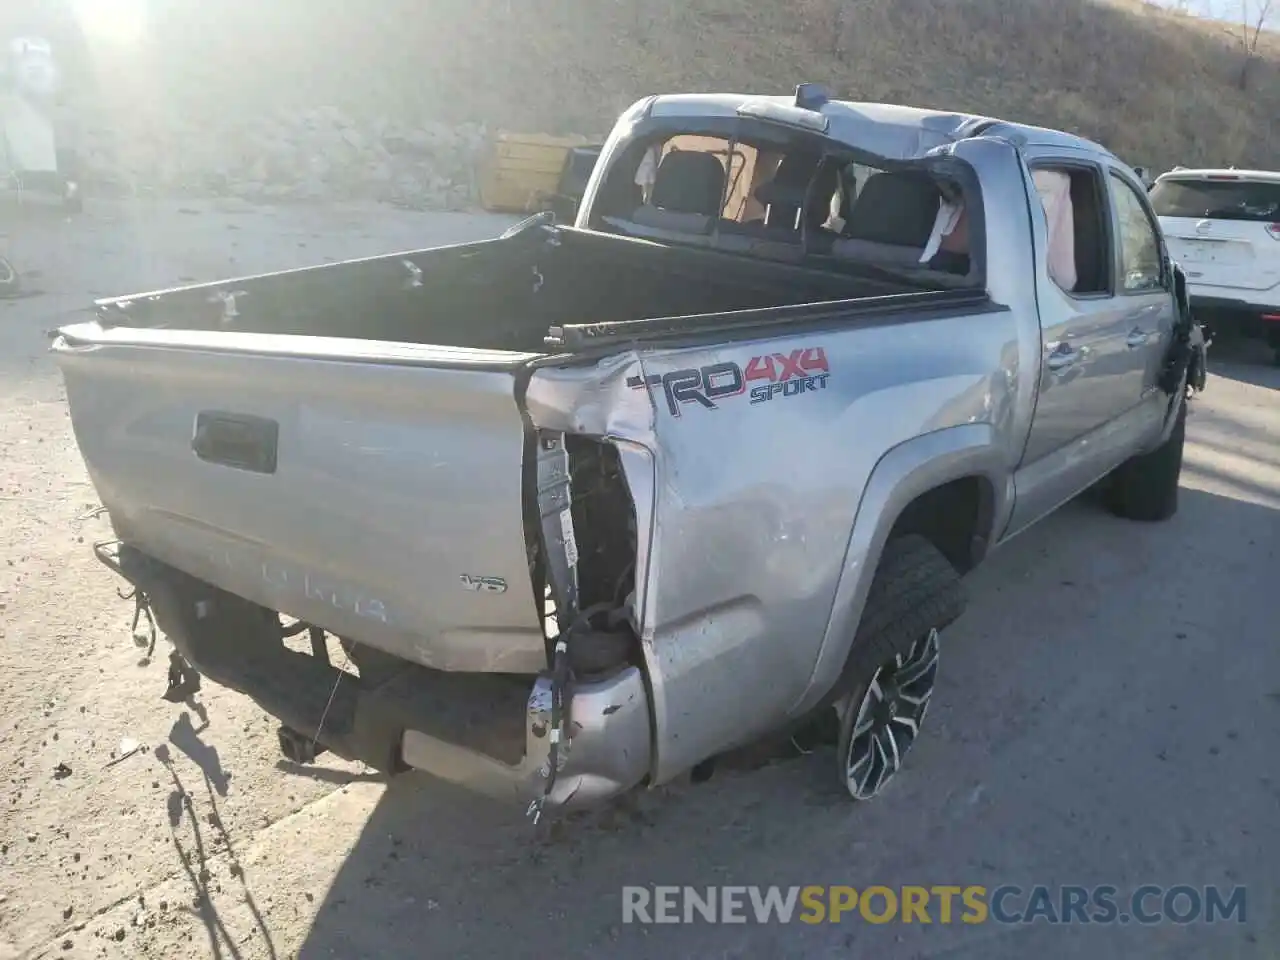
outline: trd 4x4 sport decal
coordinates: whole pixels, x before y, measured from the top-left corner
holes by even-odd
[[[823,347],[793,349],[789,354],[777,353],[755,356],[747,362],[745,370],[735,362],[729,361],[646,376],[630,376],[627,381],[629,388],[638,389],[662,386],[671,415],[679,417],[682,404],[696,403],[708,409],[717,409],[717,402],[749,392],[751,404],[770,401],[777,397],[789,397],[826,388],[830,367]]]

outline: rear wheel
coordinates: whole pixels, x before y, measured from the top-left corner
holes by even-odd
[[[965,610],[965,593],[958,574],[937,548],[925,538],[913,535],[889,541],[874,579],[842,683],[845,693],[836,704],[839,727],[837,774],[852,798],[861,802],[878,796],[901,769],[906,755],[918,738],[930,703],[936,677],[942,632]]]
[[[1183,457],[1187,411],[1187,402],[1182,398],[1173,430],[1167,440],[1154,450],[1131,458],[1115,470],[1108,481],[1104,497],[1107,508],[1116,516],[1141,522],[1160,522],[1168,520],[1176,514],[1178,505],[1178,490]]]
[[[853,799],[861,801],[873,799],[900,770],[906,755],[918,736],[928,710],[936,678],[939,650],[939,633],[936,628],[915,642],[906,654],[901,654],[876,670],[856,704],[851,700],[844,705],[846,713],[841,719],[840,757],[843,782]]]

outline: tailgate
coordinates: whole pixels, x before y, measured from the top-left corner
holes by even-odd
[[[543,632],[527,562],[522,502],[523,420],[515,398],[517,379],[530,354],[309,337],[101,327],[92,322],[65,328],[53,348],[65,379],[74,432],[93,481],[122,541],[232,593],[397,655],[440,669],[526,673],[545,667]]]
[[[1149,195],[1172,257],[1183,265],[1190,286],[1223,288],[1221,295],[1230,296],[1229,290],[1266,291],[1280,284],[1280,180],[1271,174],[1231,170],[1182,171],[1160,177]]]
[[[1196,220],[1165,217],[1161,222],[1171,257],[1183,265],[1193,285],[1218,286],[1251,290],[1267,290],[1280,283],[1280,245],[1266,234],[1264,225],[1207,219]],[[1259,238],[1266,243],[1259,250]]]

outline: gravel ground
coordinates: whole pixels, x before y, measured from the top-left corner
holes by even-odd
[[[1280,770],[1274,745],[1280,715],[1279,593],[1271,593],[1280,525],[1279,371],[1215,346],[1211,386],[1191,415],[1181,513],[1165,526],[1129,525],[1077,502],[1005,547],[971,577],[971,610],[947,635],[943,671],[927,730],[904,775],[882,801],[854,808],[835,793],[827,750],[652,792],[537,837],[515,811],[488,805],[416,774],[388,783],[348,764],[293,768],[279,759],[272,723],[244,698],[208,686],[193,709],[163,703],[164,645],[150,664],[130,636],[131,605],[115,596],[116,581],[90,557],[89,544],[106,530],[76,448],[44,331],[77,315],[92,297],[495,234],[506,221],[478,216],[415,214],[374,207],[272,209],[205,205],[93,206],[76,221],[23,221],[0,246],[28,275],[34,296],[0,304],[0,854],[0,956],[214,958],[473,956],[651,957],[1270,958],[1279,955]],[[1247,922],[1206,925],[899,924],[623,925],[622,884],[682,884],[1017,885],[1247,885]]]

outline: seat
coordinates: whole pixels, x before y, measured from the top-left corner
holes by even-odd
[[[818,168],[819,159],[815,154],[789,153],[783,159],[771,179],[756,189],[755,194],[757,200],[767,206],[765,224],[772,231],[794,231],[797,227],[798,216],[804,204],[809,186]]]
[[[838,234],[826,225],[833,213],[832,205],[840,186],[841,165],[834,162],[827,162],[820,167],[815,175],[809,195],[809,203],[802,222],[803,228],[806,232],[806,241],[811,251],[830,255]],[[843,211],[844,199],[842,195],[841,199]]]
[[[713,220],[719,218],[726,180],[725,166],[714,154],[697,151],[670,150],[662,159],[656,172],[649,202],[635,210],[631,217],[634,222],[647,226],[686,233],[706,233]]]
[[[931,177],[918,171],[885,171],[870,176],[852,206],[842,237],[833,244],[834,256],[889,265],[918,265],[932,233],[942,202],[941,191]]]
[[[821,227],[830,215],[830,205],[837,188],[840,166],[834,162],[823,162],[814,154],[787,154],[772,178],[754,190],[753,198],[766,207],[765,219],[739,223],[726,222],[721,224],[721,236],[725,238],[743,238],[792,244],[799,243],[802,229],[810,252],[829,253],[835,234]]]

